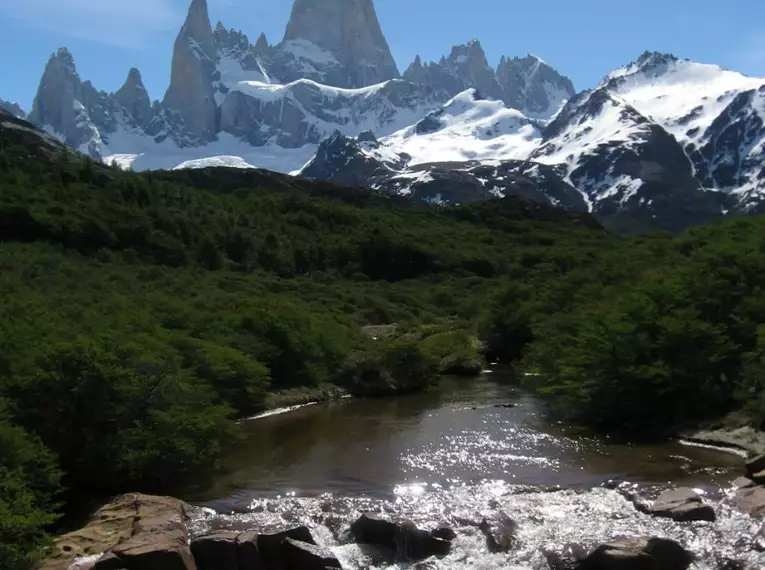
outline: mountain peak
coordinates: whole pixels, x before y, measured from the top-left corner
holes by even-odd
[[[165,95],[163,106],[165,110],[180,118],[181,132],[176,133],[177,142],[195,144],[214,140],[216,136],[216,127],[217,105],[214,98],[213,79],[216,57],[215,39],[210,21],[206,0],[192,0],[186,20],[175,41],[172,60],[170,84]]]
[[[56,52],[51,54],[47,63],[46,68],[55,67],[64,71],[72,75],[76,75],[76,69],[73,56],[66,47],[60,47]]]
[[[179,40],[182,36],[187,40],[194,40],[208,57],[214,57],[215,50],[214,45],[213,32],[210,21],[207,0],[192,0],[189,9],[188,14],[182,29],[179,35]]]
[[[268,41],[266,34],[262,32],[254,45],[255,52],[261,55],[266,53],[270,47]]]
[[[488,66],[487,58],[480,41],[476,39],[472,39],[467,44],[453,46],[448,61],[455,63],[463,63],[467,60],[471,60],[477,64]]]
[[[148,126],[153,114],[151,110],[151,102],[142,80],[140,72],[137,68],[131,68],[128,73],[126,80],[122,87],[114,93],[114,100],[121,105],[132,119],[133,126],[144,127]]]
[[[307,41],[332,55],[340,65],[346,68],[348,78],[347,85],[337,85],[343,87],[363,87],[399,77],[399,72],[379,23],[374,5],[373,0],[295,0],[285,33],[284,42]]]
[[[677,57],[670,53],[664,53],[656,51],[650,51],[646,50],[638,59],[636,62],[638,66],[643,67],[665,64],[678,61]]]
[[[129,71],[125,83],[122,87],[129,86],[139,86],[143,87],[142,77],[140,72],[137,68],[133,67]]]

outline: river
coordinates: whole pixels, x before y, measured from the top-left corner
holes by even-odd
[[[195,522],[198,533],[213,528],[243,528],[289,522],[307,524],[338,556],[346,568],[385,568],[344,539],[344,531],[358,512],[372,510],[410,519],[426,528],[447,521],[459,532],[453,553],[428,568],[491,568],[548,569],[542,551],[571,543],[587,546],[621,536],[665,536],[676,539],[701,557],[699,568],[718,568],[724,558],[736,558],[765,568],[765,557],[742,545],[759,531],[759,524],[731,507],[726,491],[731,481],[742,472],[743,459],[730,453],[672,443],[639,446],[619,444],[546,421],[539,401],[500,373],[477,380],[445,379],[440,388],[424,394],[386,399],[348,400],[314,405],[245,422],[246,440],[230,457],[223,475],[204,493],[191,499],[201,507]],[[604,482],[615,479],[629,481],[648,494],[671,485],[691,486],[703,492],[719,513],[717,523],[678,523],[641,514],[619,493],[603,487]],[[479,532],[464,521],[476,521],[501,509],[509,513],[520,525],[523,546],[511,554],[488,554]]]

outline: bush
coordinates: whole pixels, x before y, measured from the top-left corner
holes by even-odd
[[[422,351],[428,358],[438,363],[438,370],[440,374],[475,376],[480,375],[484,367],[483,359],[479,351],[479,343],[477,338],[466,330],[452,330],[428,335],[419,344]]]
[[[342,366],[340,377],[342,385],[352,394],[358,396],[373,396],[398,394],[422,391],[428,388],[437,380],[438,362],[426,354],[416,341],[394,340],[396,341],[380,341],[368,350],[351,355]]]
[[[0,400],[0,558],[3,570],[26,570],[41,557],[49,541],[45,529],[59,518],[54,514],[57,504],[55,498],[59,490],[60,473],[53,456],[39,441],[20,428],[12,425],[5,402]]]
[[[138,346],[116,348],[96,342],[81,341],[53,346],[25,376],[17,379],[12,389],[17,419],[21,425],[36,435],[57,455],[66,475],[67,485],[96,495],[114,493],[128,489],[154,491],[175,490],[212,472],[235,434],[231,408],[215,403],[214,393],[209,386],[181,371],[171,362],[151,361]]]

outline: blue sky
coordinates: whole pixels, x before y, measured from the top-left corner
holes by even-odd
[[[382,27],[402,72],[418,53],[428,61],[448,52],[452,45],[476,38],[480,39],[492,65],[503,55],[537,54],[572,79],[579,90],[591,86],[609,71],[637,58],[646,49],[671,52],[681,57],[722,65],[752,75],[765,77],[765,3],[761,0],[534,0],[377,0],[376,4]],[[139,67],[152,99],[161,98],[167,86],[173,42],[188,9],[188,0],[0,0],[0,98],[19,101],[28,111],[45,63],[51,52],[64,45],[73,53],[81,78],[91,80],[97,88],[113,92],[122,84],[130,67]],[[243,30],[253,42],[263,30],[273,44],[282,38],[292,0],[208,0],[212,19]]]

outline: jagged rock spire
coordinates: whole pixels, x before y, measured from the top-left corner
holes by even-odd
[[[261,33],[254,45],[254,50],[256,54],[261,55],[265,55],[270,48],[267,38],[265,33]]]
[[[373,0],[295,0],[284,38],[284,43],[301,40],[307,41],[328,52],[346,69],[347,81],[345,87],[361,87],[399,77],[399,72],[379,23],[374,5]]]
[[[152,117],[151,102],[147,91],[143,83],[139,70],[135,68],[131,68],[128,73],[126,80],[122,87],[114,93],[114,99],[125,109],[132,119],[135,126],[144,127],[148,125]]]
[[[200,144],[216,139],[217,106],[214,97],[213,78],[216,54],[215,43],[206,0],[192,0],[186,20],[175,42],[172,61],[170,84],[162,104],[166,114],[181,119],[180,132],[176,133],[188,144]]]

